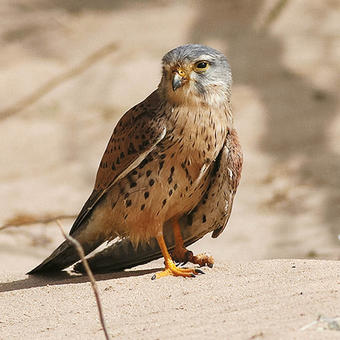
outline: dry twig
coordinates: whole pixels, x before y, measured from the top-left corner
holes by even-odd
[[[279,17],[283,10],[286,6],[288,2],[288,0],[278,0],[274,6],[270,11],[265,20],[262,26],[262,30],[265,30]]]
[[[23,110],[27,107],[35,103],[42,97],[51,91],[64,82],[78,75],[84,71],[104,57],[108,55],[117,49],[117,43],[109,43],[90,55],[78,65],[55,77],[50,80],[41,86],[32,93],[26,97],[20,100],[13,105],[1,111],[0,112],[0,120],[5,119]]]
[[[98,291],[97,285],[95,279],[87,261],[84,251],[80,243],[70,235],[66,235],[61,224],[59,220],[55,220],[58,225],[64,237],[70,242],[71,242],[76,249],[78,253],[80,258],[82,261],[87,274],[89,276],[92,288],[95,296],[99,314],[100,320],[105,336],[106,340],[109,340],[109,336],[107,330],[103,314],[101,302]]]
[[[13,217],[7,220],[4,225],[0,226],[0,231],[10,227],[18,227],[35,224],[47,224],[53,222],[57,220],[68,219],[73,219],[77,216],[75,215],[56,215],[58,216],[47,214],[48,215],[39,216],[28,214],[20,214],[18,215]]]

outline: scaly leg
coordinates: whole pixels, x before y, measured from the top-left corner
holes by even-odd
[[[169,253],[163,237],[163,236],[162,232],[157,238],[158,243],[162,252],[163,256],[165,260],[165,267],[164,271],[160,272],[157,273],[152,276],[152,280],[166,276],[173,275],[171,276],[193,277],[197,274],[203,273],[201,270],[193,268],[191,269],[178,268],[173,262]]]
[[[213,267],[214,261],[213,257],[206,254],[201,254],[194,256],[192,252],[186,249],[184,246],[182,237],[179,223],[177,219],[173,219],[173,230],[175,242],[175,248],[171,255],[174,261],[181,263],[185,263],[189,262],[200,265],[201,267],[206,265],[211,268]]]

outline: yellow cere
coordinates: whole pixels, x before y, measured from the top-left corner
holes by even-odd
[[[178,72],[178,74],[182,77],[184,77],[186,74],[183,70],[179,68],[177,72]]]

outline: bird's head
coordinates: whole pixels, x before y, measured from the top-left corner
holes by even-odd
[[[196,44],[188,44],[176,48],[170,51],[163,57],[162,62],[163,69],[161,83],[160,81],[159,89],[169,102],[176,104],[200,105],[219,106],[228,103],[230,99],[232,78],[230,67],[224,55],[220,52],[212,48]]]

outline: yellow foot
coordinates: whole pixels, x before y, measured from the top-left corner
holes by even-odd
[[[172,254],[172,257],[174,261],[180,263],[185,264],[188,262],[190,262],[194,264],[198,264],[201,268],[202,267],[206,265],[211,268],[212,268],[214,264],[214,260],[213,257],[206,254],[199,254],[195,256],[192,252],[183,247],[176,247]]]
[[[189,268],[191,269],[183,268],[178,268],[171,260],[166,263],[166,265],[165,270],[157,273],[152,276],[152,280],[167,276],[175,276],[190,277],[194,277],[198,274],[204,274],[204,272],[199,269],[195,268]]]

